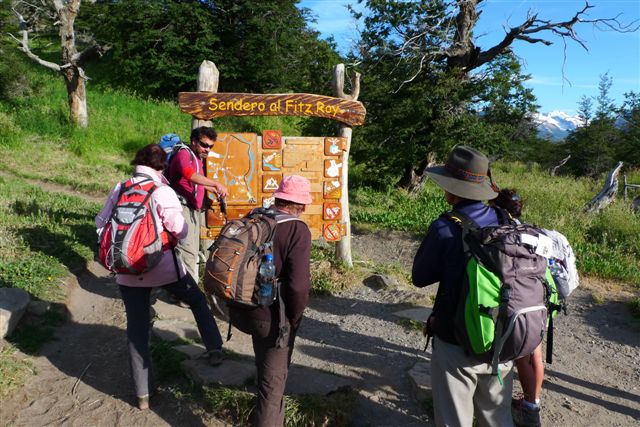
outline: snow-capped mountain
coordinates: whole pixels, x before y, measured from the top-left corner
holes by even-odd
[[[583,124],[581,120],[578,116],[571,116],[564,112],[560,111],[553,111],[548,113],[536,113],[534,119],[538,124],[538,133],[541,137],[550,139],[555,141],[560,140],[565,138],[569,132],[574,130]]]

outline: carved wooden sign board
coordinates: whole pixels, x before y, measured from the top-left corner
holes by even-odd
[[[180,92],[179,97],[179,104],[182,111],[189,114],[198,119],[203,120],[226,116],[310,116],[321,117],[339,121],[351,126],[363,125],[366,111],[362,103],[345,99],[304,93],[278,94],[217,93],[209,92]]]
[[[340,202],[342,191],[341,175],[342,171],[342,154],[346,142],[345,138],[329,137],[304,137],[282,136],[280,130],[264,130],[261,135],[254,133],[220,133],[206,161],[206,173],[208,177],[224,184],[230,192],[226,199],[228,219],[240,218],[253,209],[260,206],[269,207],[273,202],[273,193],[277,188],[283,176],[296,174],[306,177],[311,183],[312,204],[307,206],[305,213],[300,216],[309,226],[313,239],[323,238],[327,241],[339,241],[343,234],[340,222],[342,214]],[[225,216],[221,213],[219,204],[212,194],[207,194],[212,203],[206,214],[207,227],[200,236],[204,239],[214,239],[225,222]]]
[[[269,207],[273,202],[273,194],[278,187],[283,176],[296,174],[307,178],[311,183],[312,202],[301,217],[309,226],[313,239],[323,238],[327,241],[339,241],[345,232],[341,226],[342,208],[340,201],[343,192],[342,173],[342,154],[346,149],[347,139],[337,137],[306,137],[282,136],[280,130],[264,130],[261,135],[254,133],[220,133],[208,157],[205,165],[207,176],[225,185],[229,191],[227,199],[227,219],[240,218],[256,207]],[[363,125],[366,111],[362,103],[346,99],[302,93],[279,94],[220,93],[216,92],[180,92],[179,104],[182,111],[202,121],[225,116],[310,116],[326,118],[342,122],[350,126]],[[201,239],[214,239],[226,221],[218,202],[212,195],[208,194],[212,207],[206,211],[206,228],[201,231]]]

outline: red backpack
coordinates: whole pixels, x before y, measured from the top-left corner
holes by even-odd
[[[131,179],[121,184],[120,191],[117,201],[113,208],[110,220],[106,224],[100,235],[99,242],[99,260],[104,267],[114,273],[123,274],[141,274],[153,268],[160,260],[164,250],[171,247],[169,243],[169,233],[165,231],[161,222],[157,215],[155,203],[151,196],[157,187],[152,178],[143,174],[136,174],[135,177],[146,177],[142,181],[135,183]]]

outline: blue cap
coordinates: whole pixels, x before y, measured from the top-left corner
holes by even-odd
[[[265,255],[265,260],[268,261],[273,261],[273,255],[270,253],[266,254]]]

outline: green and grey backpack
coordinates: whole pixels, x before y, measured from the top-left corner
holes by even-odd
[[[457,340],[468,351],[480,359],[492,363],[493,375],[498,375],[498,364],[517,359],[531,354],[542,341],[544,333],[548,328],[548,347],[552,345],[553,315],[560,309],[556,287],[548,268],[546,255],[549,239],[539,227],[514,222],[506,211],[496,208],[501,225],[481,228],[464,213],[457,211],[447,212],[445,216],[461,227],[466,268],[462,291],[455,318],[454,327]]]

